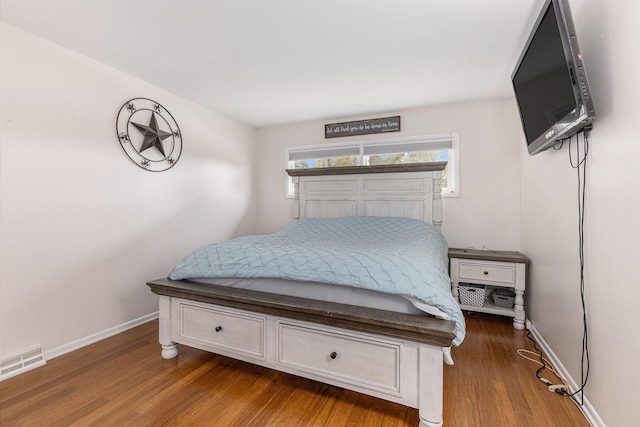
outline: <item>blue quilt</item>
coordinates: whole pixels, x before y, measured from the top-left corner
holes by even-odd
[[[465,330],[464,318],[458,305],[451,295],[448,265],[447,244],[443,236],[432,225],[412,219],[384,217],[351,217],[332,219],[301,219],[295,220],[278,232],[267,235],[247,236],[200,247],[184,258],[168,275],[173,280],[222,277],[256,278],[263,277],[328,283],[363,288],[411,297],[437,307],[455,321],[457,328],[456,346],[463,341]]]

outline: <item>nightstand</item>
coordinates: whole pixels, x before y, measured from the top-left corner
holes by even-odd
[[[465,290],[475,291],[476,289],[483,290],[485,296],[477,305],[459,304],[463,310],[481,312],[514,317],[513,324],[515,329],[525,329],[524,297],[526,281],[526,271],[529,260],[526,256],[518,252],[449,248],[450,272],[453,297],[460,302],[460,284],[462,283]],[[513,307],[508,308],[495,305],[491,297],[492,293],[502,289],[509,289],[515,292]]]

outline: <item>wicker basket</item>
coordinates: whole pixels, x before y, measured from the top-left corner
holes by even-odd
[[[480,307],[484,305],[486,293],[485,285],[466,283],[459,283],[459,297],[460,303],[464,305],[475,306]]]

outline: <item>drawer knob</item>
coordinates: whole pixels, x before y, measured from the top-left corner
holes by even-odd
[[[488,275],[490,273],[488,271],[484,271],[484,275]]]
[[[218,332],[219,332],[223,329],[222,328],[221,326],[217,326],[216,328],[215,326],[215,331]]]
[[[336,352],[332,352],[330,355],[331,360],[332,359],[336,359],[337,355],[337,353]]]

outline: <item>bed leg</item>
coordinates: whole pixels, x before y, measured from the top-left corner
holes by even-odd
[[[420,345],[419,354],[419,416],[420,420],[419,427],[439,427],[443,425],[442,419],[443,405],[443,351],[441,347],[426,345]]]
[[[169,296],[159,296],[159,341],[162,347],[161,356],[165,359],[170,359],[176,357],[178,353],[177,345],[171,339],[171,331],[172,327],[171,322],[171,301]]]
[[[161,356],[165,359],[171,359],[177,356],[178,352],[177,345],[173,344],[174,345],[162,345],[162,347]]]

